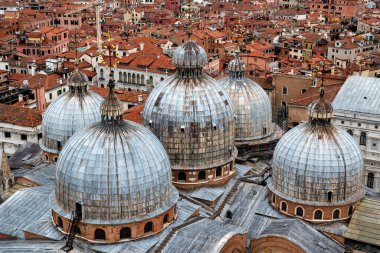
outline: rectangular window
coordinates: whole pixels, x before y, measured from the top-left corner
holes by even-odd
[[[42,133],[39,133],[38,136],[38,140],[42,139]]]
[[[27,135],[25,134],[21,134],[21,140],[27,140]]]
[[[52,93],[49,94],[49,98],[51,101],[52,97]]]
[[[6,138],[11,138],[11,133],[9,132],[4,132],[5,139]]]

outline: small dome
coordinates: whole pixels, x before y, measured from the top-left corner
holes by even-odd
[[[333,110],[332,104],[324,100],[316,100],[309,105],[307,110],[310,118],[313,119],[324,119],[328,120],[332,118]]]
[[[55,211],[62,216],[69,216],[75,208],[75,202],[81,203],[83,212],[82,223],[95,224],[123,224],[140,221],[157,215],[169,209],[175,204],[178,197],[178,191],[172,186],[169,160],[164,148],[157,138],[147,129],[137,123],[120,121],[114,124],[107,124],[103,122],[96,123],[77,132],[66,144],[61,153],[57,164],[55,206]]]
[[[44,151],[49,153],[58,154],[68,139],[77,131],[93,123],[101,120],[99,108],[103,100],[101,96],[94,92],[87,90],[87,86],[82,86],[79,84],[83,81],[88,80],[83,73],[74,71],[68,79],[68,85],[70,90],[63,94],[52,102],[44,113],[43,115],[42,128],[42,135],[43,137],[41,147]]]
[[[87,76],[82,72],[77,69],[76,70],[75,69],[69,77],[68,76],[67,82],[69,85],[70,86],[76,87],[80,87],[84,86],[89,85],[89,80]]]
[[[313,125],[309,122],[293,128],[282,137],[276,147],[274,152],[272,168],[272,181],[269,187],[276,191],[281,193],[291,200],[307,203],[314,202],[321,204],[329,204],[328,196],[328,192],[332,193],[333,202],[352,202],[356,201],[362,197],[364,193],[364,186],[362,182],[363,168],[363,162],[360,150],[357,144],[354,140],[344,129],[338,128],[332,125],[325,126]]]
[[[175,49],[172,56],[172,63],[178,68],[189,68],[187,69],[203,68],[208,62],[207,54],[203,48],[193,41],[187,41],[182,45]]]
[[[246,66],[244,62],[241,59],[237,58],[229,62],[228,66],[228,70],[231,72],[244,72],[246,68]]]

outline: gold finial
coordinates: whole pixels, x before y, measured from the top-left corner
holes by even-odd
[[[324,100],[324,96],[325,92],[324,87],[324,77],[325,67],[325,63],[322,61],[319,62],[319,63],[322,67],[322,71],[321,75],[322,73],[321,80],[320,95],[320,99],[323,100]]]
[[[75,53],[75,72],[77,73],[79,70],[79,66],[78,51],[78,45],[77,36],[77,32],[75,29],[74,37],[74,41],[75,49],[74,47]]]
[[[119,53],[118,51],[117,53],[116,47],[112,42],[109,31],[108,32],[107,37],[108,37],[104,46],[103,45],[104,49],[101,53],[105,53],[100,55],[100,62],[104,64],[105,65],[107,70],[109,69],[110,71],[110,81],[108,85],[110,89],[113,89],[115,86],[113,78],[113,68],[117,68],[117,64],[118,64],[121,57]],[[107,57],[106,52],[108,53],[108,62],[104,61],[104,57]],[[115,57],[113,60],[113,52],[115,52]]]
[[[188,40],[192,39],[191,38],[192,32],[192,27],[193,23],[192,14],[195,14],[195,11],[192,10],[192,5],[193,7],[192,0],[188,0],[187,18],[186,26],[186,31],[188,35]]]

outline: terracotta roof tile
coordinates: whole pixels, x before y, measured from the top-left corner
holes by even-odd
[[[15,125],[29,127],[36,127],[42,124],[42,116],[41,112],[38,111],[33,109],[23,107],[19,107],[11,105],[0,104],[0,122],[2,122]]]
[[[127,110],[123,115],[123,119],[125,120],[129,120],[137,123],[142,124],[142,116],[141,114],[144,108],[145,104],[146,103],[141,103],[143,104],[139,104]]]

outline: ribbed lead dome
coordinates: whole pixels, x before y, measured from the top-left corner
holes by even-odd
[[[229,77],[220,80],[219,82],[226,91],[233,101],[236,118],[235,131],[235,141],[247,141],[259,139],[271,135],[274,131],[274,125],[272,121],[272,113],[271,104],[268,96],[259,84],[250,79],[245,77],[245,65],[243,61],[241,61],[238,56],[230,62],[228,66],[230,73]]]
[[[234,117],[232,101],[220,85],[212,78],[202,73],[202,68],[207,60],[206,54],[202,48],[193,41],[189,41],[176,49],[173,56],[173,62],[177,67],[177,73],[156,87],[149,96],[143,111],[143,124],[149,127],[160,140],[166,149],[170,158],[172,169],[183,170],[199,170],[224,165],[234,160],[236,149],[234,145]]]
[[[310,113],[310,121],[293,128],[282,137],[276,147],[274,152],[272,168],[272,180],[269,184],[270,190],[277,195],[285,199],[300,203],[318,205],[332,205],[348,203],[352,203],[363,197],[365,190],[362,180],[363,172],[363,161],[359,147],[353,138],[346,131],[331,124],[330,117],[330,113],[332,113],[332,105],[323,100],[323,88],[321,88],[321,100],[312,103],[309,109]]]
[[[42,129],[42,135],[43,137],[41,146],[44,151],[50,153],[58,154],[68,139],[77,131],[93,123],[101,120],[99,108],[103,100],[103,98],[96,93],[88,90],[88,79],[84,74],[77,70],[76,70],[69,76],[68,81],[69,91],[68,91],[56,99],[51,103],[43,114]]]
[[[175,50],[174,50],[172,58],[172,63],[178,68],[189,68],[191,69],[202,68],[206,65],[208,61],[207,54],[203,48],[193,41],[192,42],[191,40],[186,42]]]
[[[146,128],[138,124],[128,121],[122,121],[120,103],[113,91],[114,83],[111,77],[109,85],[109,93],[106,100],[102,104],[102,121],[94,124],[77,132],[66,144],[60,155],[57,165],[55,200],[53,206],[54,211],[60,215],[67,217],[75,207],[75,203],[81,203],[83,213],[81,223],[92,224],[121,224],[134,223],[155,217],[171,209],[176,203],[178,196],[178,191],[172,186],[170,165],[168,157],[164,148],[158,139]]]

